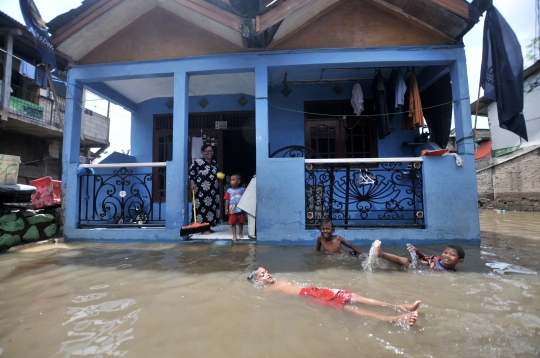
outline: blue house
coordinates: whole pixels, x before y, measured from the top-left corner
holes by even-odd
[[[448,241],[479,242],[475,168],[465,54],[461,37],[474,26],[483,10],[478,3],[461,0],[419,0],[407,2],[388,0],[85,0],[81,6],[48,23],[56,49],[73,59],[68,74],[63,163],[66,240],[132,241],[178,241],[180,228],[191,221],[187,186],[188,166],[197,153],[197,143],[213,144],[220,169],[226,173],[240,172],[247,183],[256,174],[256,239],[258,243],[288,244],[314,244],[321,219],[332,218],[339,234],[355,244],[367,244],[378,238],[389,244]],[[80,164],[79,154],[83,94],[85,88],[131,111],[131,154],[115,156],[114,163]],[[459,157],[443,155],[454,118]]]

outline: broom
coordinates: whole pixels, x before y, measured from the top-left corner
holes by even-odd
[[[196,220],[196,212],[195,193],[196,192],[192,191],[193,211],[194,223],[190,225],[184,226],[181,228],[180,232],[180,236],[184,236],[202,232],[211,230],[210,229],[210,223],[197,223]]]

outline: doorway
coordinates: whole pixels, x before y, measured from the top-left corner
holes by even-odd
[[[219,170],[227,175],[238,173],[242,176],[242,184],[248,185],[255,174],[256,166],[255,123],[255,111],[245,111],[243,112],[194,113],[189,113],[189,127],[188,134],[190,143],[198,142],[193,140],[199,138],[199,141],[205,144],[211,144],[215,149],[215,158],[218,163]],[[190,165],[194,154],[200,151],[200,146],[192,146],[191,143],[188,149],[188,166]],[[220,197],[223,198],[225,193],[224,189],[225,179],[220,182]],[[224,213],[224,209],[222,204],[221,213],[222,219],[226,220]]]
[[[256,165],[255,128],[246,128],[245,129],[223,130],[223,162],[222,171],[229,175],[239,173],[242,179],[242,184],[249,184],[250,181],[255,173]]]

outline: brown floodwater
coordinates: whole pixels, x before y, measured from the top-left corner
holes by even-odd
[[[325,255],[315,251],[315,246],[224,245],[218,244],[159,244],[63,243],[41,245],[0,255],[0,357],[345,357],[538,357],[540,353],[540,275],[492,272],[486,263],[496,261],[518,265],[540,273],[540,213],[481,211],[482,246],[463,245],[467,257],[456,273],[441,273],[423,269],[409,270],[389,264],[375,262],[369,270],[362,267],[362,260],[354,257]],[[284,296],[253,285],[246,280],[247,273],[258,266],[265,266],[276,278],[301,286],[319,286],[345,289],[369,297],[396,303],[422,301],[417,324],[410,328],[358,316],[296,296]],[[439,254],[445,245],[419,246],[426,253]],[[389,308],[367,308],[382,315],[400,314]],[[390,247],[386,251],[406,256],[406,248]]]

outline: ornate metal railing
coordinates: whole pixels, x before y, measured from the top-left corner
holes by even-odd
[[[81,165],[78,171],[79,175],[79,227],[165,227],[164,208],[164,196],[159,190],[154,196],[152,183],[164,174],[158,172],[147,172],[148,167],[164,167],[166,163],[142,163],[138,164],[125,164]]]
[[[422,168],[422,158],[379,158],[375,159],[305,159],[305,192],[306,214],[306,228],[319,228],[322,219],[331,219],[336,227],[347,228],[378,227],[409,227],[424,228],[424,214]]]

